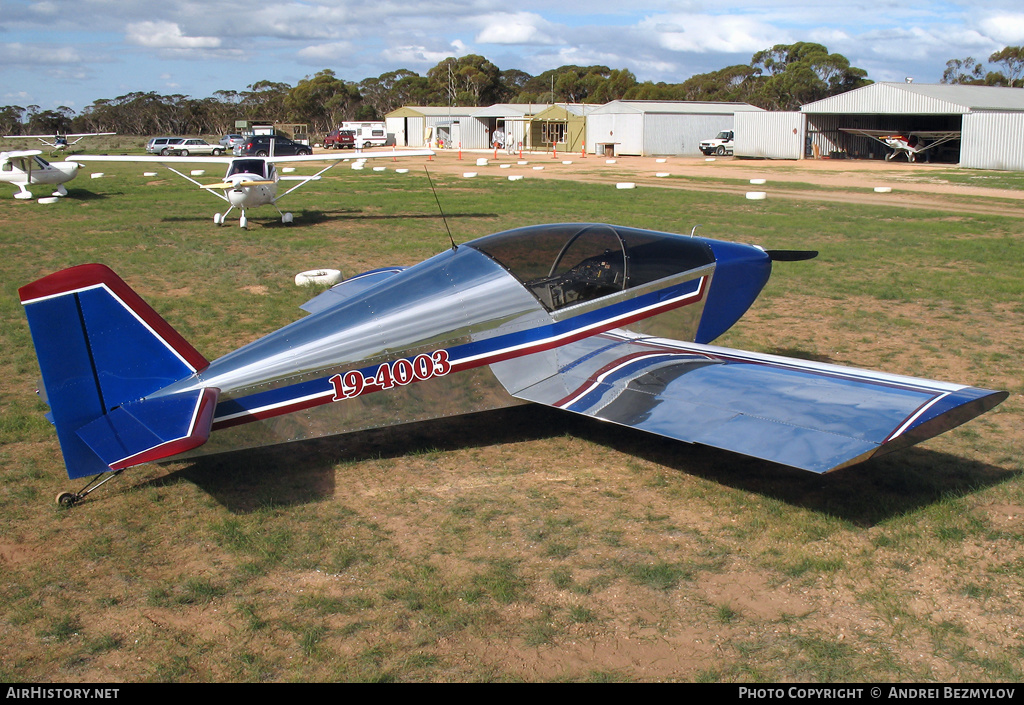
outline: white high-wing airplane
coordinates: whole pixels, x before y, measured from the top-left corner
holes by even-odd
[[[78,143],[83,137],[115,135],[115,132],[103,132],[101,133],[70,133],[62,134],[58,133],[50,135],[6,135],[5,138],[10,139],[37,139],[45,145],[52,147],[54,151],[67,148]],[[72,143],[67,140],[76,138]]]
[[[342,161],[356,161],[361,159],[430,156],[435,154],[429,150],[411,151],[369,152],[345,155],[316,155],[253,157],[224,157],[202,156],[175,157],[157,156],[114,156],[86,155],[72,157],[76,161],[138,162],[160,164],[176,174],[227,202],[229,206],[228,211],[214,214],[214,223],[218,225],[225,223],[228,215],[236,206],[241,212],[239,227],[246,228],[248,224],[246,210],[265,205],[273,205],[281,216],[282,222],[287,224],[293,222],[293,213],[283,212],[276,205],[279,200],[311,181],[320,179],[321,175]],[[174,166],[182,164],[218,164],[227,166],[226,174],[222,182],[204,185]],[[326,161],[331,163],[312,176],[279,175],[276,165],[283,162],[310,162]],[[278,184],[283,181],[295,181],[299,183],[278,195]]]
[[[915,131],[899,132],[850,128],[840,128],[840,131],[870,138],[892,149],[885,157],[885,161],[890,161],[901,155],[906,156],[908,162],[915,162],[917,158],[928,150],[936,148],[951,141],[961,139],[961,131]]]
[[[14,195],[16,199],[27,200],[33,198],[33,194],[27,189],[30,184],[44,184],[56,186],[53,196],[63,196],[67,194],[64,184],[75,177],[80,166],[77,162],[48,162],[39,155],[43,153],[39,150],[19,150],[21,151],[0,152],[0,181],[16,185],[20,190]]]

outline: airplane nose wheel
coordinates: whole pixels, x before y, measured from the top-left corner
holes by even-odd
[[[244,215],[240,218],[239,222],[239,226],[244,229],[247,228],[248,223],[247,219]]]

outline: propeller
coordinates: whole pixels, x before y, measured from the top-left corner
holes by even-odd
[[[772,261],[802,261],[812,259],[819,255],[818,251],[802,250],[776,250],[770,249],[765,251]]]
[[[262,180],[258,181],[223,182],[214,184],[202,185],[202,188],[206,189],[227,190],[243,187],[262,185],[269,185],[274,184],[274,180]]]

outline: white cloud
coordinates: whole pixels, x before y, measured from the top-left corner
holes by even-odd
[[[557,36],[554,26],[536,13],[520,12],[518,13],[496,13],[483,16],[479,19],[483,26],[475,38],[477,43],[509,45],[547,45],[564,43]]]
[[[739,16],[716,16],[696,14],[673,14],[648,17],[636,25],[640,31],[648,34],[653,42],[666,49],[673,51],[703,53],[715,52],[732,53],[752,53],[780,43],[789,43],[793,41],[785,30]]]
[[[127,24],[126,38],[130,43],[145,47],[163,49],[215,49],[221,46],[221,41],[218,37],[196,36],[186,36],[177,23],[161,21],[157,22],[147,21],[143,22]]]
[[[345,41],[309,46],[297,52],[297,56],[309,63],[332,62],[341,61],[350,58],[353,52],[353,47],[350,42]]]
[[[1004,13],[990,16],[980,22],[980,29],[996,41],[1006,45],[1017,46],[1024,44],[1024,13]]]
[[[0,45],[0,62],[7,66],[18,65],[58,65],[73,64],[83,61],[78,51],[72,47],[48,46],[43,46],[35,44],[11,43]]]
[[[405,66],[426,65],[427,68],[431,68],[441,61],[452,56],[459,57],[470,53],[468,46],[460,40],[456,40],[450,43],[450,49],[434,50],[419,45],[393,47],[382,52],[382,57],[387,61],[399,66]]]

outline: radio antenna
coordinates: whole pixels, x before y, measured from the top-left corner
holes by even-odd
[[[452,250],[457,250],[457,246],[452,235],[438,197],[428,170],[426,166],[423,167],[436,202],[447,232],[452,245]]]

